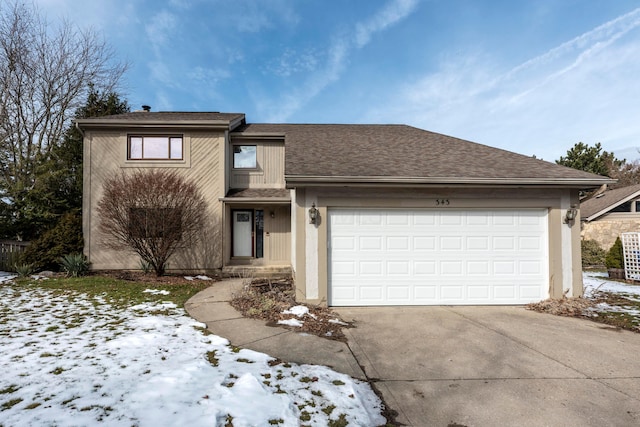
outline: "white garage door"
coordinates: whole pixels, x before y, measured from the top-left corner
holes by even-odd
[[[547,209],[499,210],[455,210],[329,209],[329,304],[333,306],[475,304],[523,304],[548,298],[548,258]]]

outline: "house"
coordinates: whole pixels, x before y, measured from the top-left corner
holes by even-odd
[[[586,240],[593,240],[599,243],[604,250],[608,250],[614,243],[617,237],[626,232],[636,232],[640,231],[640,189],[640,184],[613,189],[606,190],[581,203],[581,218],[582,238]]]
[[[196,181],[207,199],[209,221],[202,232],[205,237],[199,246],[186,248],[171,259],[169,269],[202,271],[265,268],[288,268],[294,276],[298,300],[335,306],[473,304],[522,304],[551,297],[582,294],[579,224],[579,189],[598,187],[613,180],[498,149],[404,125],[247,124],[244,114],[160,112],[141,111],[112,116],[76,120],[84,136],[84,190],[83,211],[85,251],[94,269],[140,269],[139,260],[131,254],[106,249],[98,229],[99,219],[94,215],[106,178],[122,171],[145,168],[174,168],[187,179]]]

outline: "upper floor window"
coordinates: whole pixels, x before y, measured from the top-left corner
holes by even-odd
[[[128,159],[133,160],[183,160],[183,137],[178,135],[173,136],[155,135],[149,136],[130,136],[128,147]]]
[[[233,148],[233,168],[242,168],[253,169],[257,168],[257,151],[255,145],[234,145]]]

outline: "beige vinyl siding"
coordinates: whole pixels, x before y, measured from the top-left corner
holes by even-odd
[[[290,206],[280,206],[272,209],[276,218],[270,218],[269,211],[265,212],[266,220],[265,227],[269,234],[267,237],[265,234],[265,247],[268,251],[265,251],[265,257],[268,262],[280,263],[289,263],[291,255],[291,229]]]
[[[199,245],[180,249],[169,261],[169,269],[189,269],[204,270],[220,268],[222,264],[221,249],[222,238],[221,233],[222,207],[218,199],[224,195],[224,177],[223,154],[225,141],[224,132],[183,132],[184,144],[184,159],[180,161],[160,161],[146,162],[126,160],[127,140],[127,132],[99,131],[86,131],[84,151],[85,164],[84,175],[84,206],[85,252],[92,264],[92,269],[140,269],[140,262],[137,255],[128,251],[115,251],[106,248],[104,244],[105,237],[99,232],[99,220],[96,209],[102,194],[103,183],[116,173],[162,167],[174,168],[182,176],[197,183],[208,205],[207,223],[202,232],[202,241]],[[129,133],[162,133],[157,130],[149,131],[132,129]]]
[[[284,188],[285,184],[284,179],[284,143],[272,141],[243,140],[240,142],[234,142],[234,145],[255,145],[257,148],[256,156],[257,164],[257,169],[231,169],[231,177],[230,188]]]

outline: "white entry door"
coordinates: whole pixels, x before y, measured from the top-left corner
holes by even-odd
[[[253,254],[252,247],[253,249],[252,232],[252,220],[253,212],[249,210],[245,211],[233,211],[233,257],[251,257]]]
[[[329,304],[335,306],[392,305],[491,304],[523,304],[548,298],[548,250],[547,209],[466,210],[388,209],[329,209]]]

